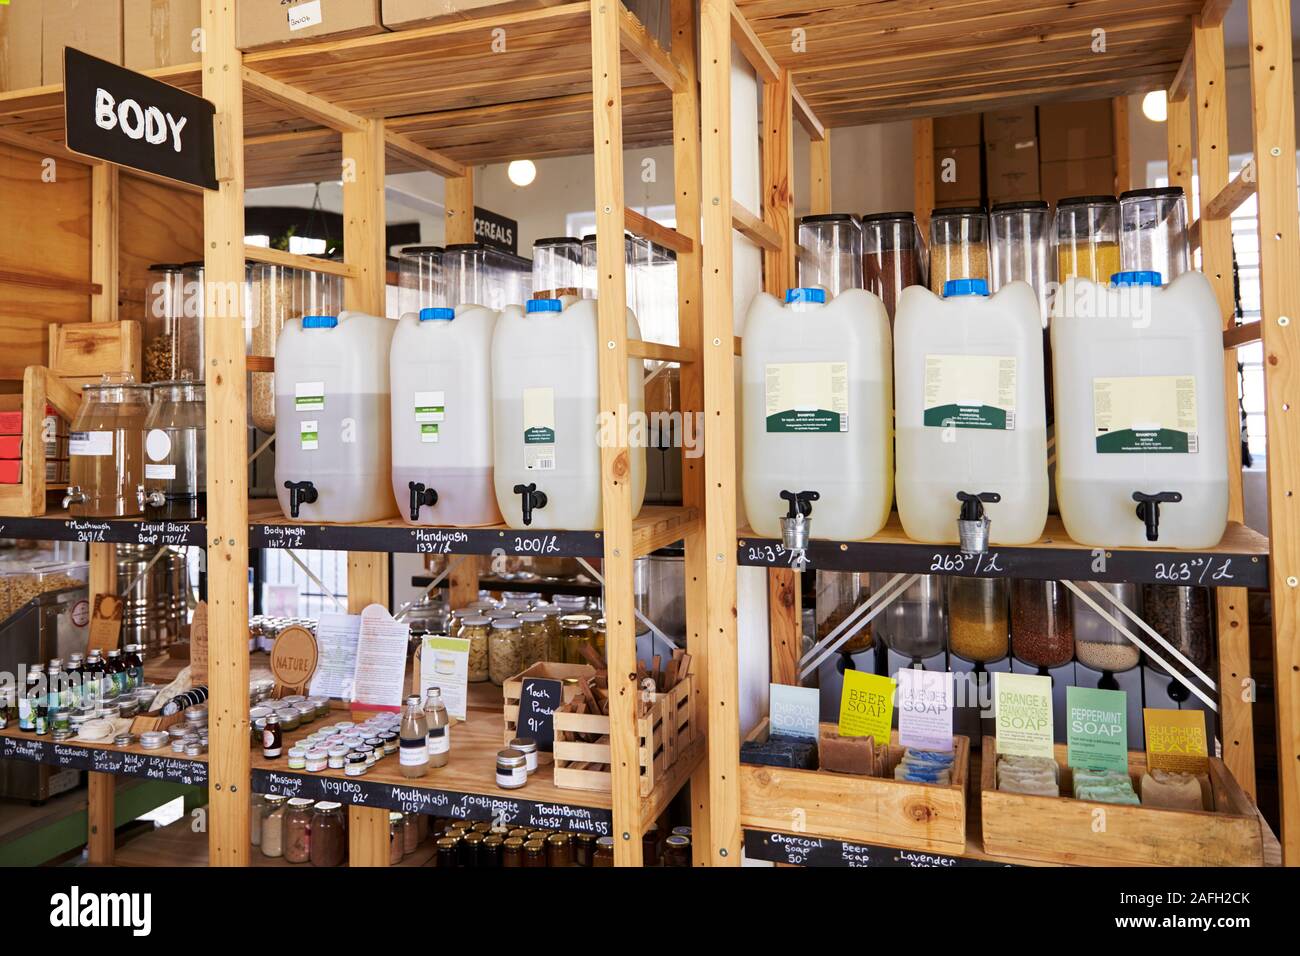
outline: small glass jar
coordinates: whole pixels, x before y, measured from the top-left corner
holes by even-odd
[[[501,857],[501,867],[518,868],[523,866],[524,854],[524,839],[512,836],[503,841]]]
[[[306,750],[299,746],[295,746],[290,748],[288,752],[287,765],[290,770],[304,770],[306,767]]]
[[[440,868],[454,868],[459,866],[459,840],[453,837],[444,837],[436,840],[436,866]]]
[[[288,801],[288,805],[284,815],[284,840],[283,855],[286,862],[297,864],[309,862],[311,854],[311,825],[313,801],[305,798],[293,798]]]
[[[612,837],[605,836],[597,839],[595,851],[592,860],[592,867],[614,867],[614,841]]]
[[[266,795],[257,793],[253,793],[250,800],[250,811],[249,815],[250,827],[250,845],[255,846],[260,846],[263,815],[266,804]]]
[[[524,754],[527,762],[526,767],[529,774],[534,773],[538,767],[538,747],[535,739],[528,737],[517,737],[510,740],[509,747]]]
[[[573,835],[574,859],[574,865],[580,867],[592,867],[596,846],[596,838],[594,834],[586,833],[578,833]]]
[[[287,799],[280,795],[266,795],[262,812],[260,848],[263,856],[270,858],[279,858],[283,857],[284,839],[284,817],[287,810]]]
[[[691,867],[691,844],[688,838],[677,835],[670,835],[665,842],[662,860],[664,867]]]
[[[547,848],[548,867],[570,867],[574,865],[573,847],[570,834],[566,833],[555,833],[548,837],[546,842]]]
[[[522,623],[517,619],[512,617],[493,619],[489,640],[489,676],[493,684],[500,686],[524,669],[524,653]]]
[[[473,830],[465,833],[460,842],[460,858],[461,866],[469,868],[476,868],[482,865],[482,846],[486,837],[479,831]]]
[[[528,776],[526,755],[518,750],[507,748],[498,752],[496,763],[496,784],[503,789],[519,789],[527,783]]]
[[[499,868],[502,864],[502,858],[504,838],[497,834],[487,834],[479,846],[480,866],[488,868]]]
[[[659,866],[659,830],[657,824],[652,824],[643,831],[642,846],[643,866]]]
[[[592,639],[594,648],[602,660],[606,658],[606,620],[602,617],[595,620],[592,631]]]
[[[490,678],[489,659],[489,633],[491,622],[487,617],[477,616],[464,618],[457,636],[469,641],[467,676],[468,682],[483,682]],[[435,669],[439,668],[441,662],[435,662]]]
[[[560,617],[561,662],[571,664],[588,663],[580,650],[584,645],[594,648],[594,636],[592,632],[594,618],[588,614],[569,614]]]
[[[416,850],[421,842],[419,820],[422,814],[414,813],[403,814],[403,826],[402,830],[403,840],[403,855],[408,855]]]
[[[553,662],[562,662],[561,624],[562,610],[557,604],[551,604],[537,609],[538,613],[542,613],[545,617],[547,639],[545,660]]]
[[[524,856],[523,867],[528,868],[542,868],[547,866],[546,844],[540,840],[531,840],[524,844]]]
[[[342,865],[346,854],[347,844],[345,822],[341,804],[334,802],[320,802],[315,805],[310,824],[310,861],[313,866],[324,867],[336,867]]]
[[[396,865],[401,863],[404,855],[403,814],[399,812],[389,812],[389,834],[390,844],[389,865]]]
[[[547,659],[548,628],[546,623],[547,619],[545,614],[533,611],[521,614],[518,619],[521,625],[522,661],[521,670]]]
[[[328,769],[344,769],[346,766],[348,751],[346,747],[338,746],[331,746],[327,752],[327,765]]]
[[[346,760],[345,769],[345,775],[351,777],[364,775],[369,767],[369,762],[366,753],[353,751],[349,753]]]

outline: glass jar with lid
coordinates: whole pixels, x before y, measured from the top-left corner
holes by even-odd
[[[861,216],[863,239],[863,287],[878,296],[884,303],[892,326],[897,300],[903,289],[911,285],[924,284],[922,261],[922,244],[914,214],[910,212],[887,212]]]
[[[470,616],[462,619],[458,637],[469,641],[467,681],[473,682],[487,681],[490,676],[489,661],[489,633],[491,622],[486,616]],[[441,662],[435,662],[435,669],[442,667]],[[448,668],[454,668],[453,664],[448,660]]]
[[[546,614],[537,612],[528,612],[520,615],[518,619],[521,626],[522,656],[521,664],[525,668],[548,659],[547,654],[547,646],[549,633]]]
[[[1153,271],[1159,273],[1165,285],[1190,268],[1190,258],[1187,235],[1187,213],[1184,192],[1179,185],[1126,191],[1120,195],[1120,271]]]
[[[581,651],[582,646],[594,647],[592,628],[595,620],[588,614],[567,614],[560,618],[561,663],[578,664],[587,662]]]
[[[797,230],[798,254],[797,263],[798,285],[805,288],[823,287],[832,298],[848,289],[863,289],[862,227],[856,216],[839,213],[806,216],[799,218]]]
[[[994,204],[990,214],[990,290],[994,292],[1012,281],[1025,281],[1033,288],[1039,302],[1042,327],[1048,327],[1049,299],[1056,277],[1055,264],[1049,253],[1049,235],[1051,213],[1047,202],[1034,200]]]
[[[75,517],[121,517],[141,514],[138,490],[143,482],[143,432],[149,410],[150,388],[127,374],[103,375],[101,382],[83,386],[81,404],[72,425],[69,443],[71,485],[64,499],[64,505]]]
[[[1057,203],[1053,231],[1059,281],[1064,284],[1071,277],[1085,278],[1103,284],[1108,284],[1112,275],[1120,271],[1119,228],[1119,204],[1114,196],[1095,195],[1063,198]]]
[[[261,810],[260,847],[263,856],[270,858],[279,858],[283,856],[284,838],[283,820],[287,807],[287,799],[280,795],[269,794],[265,798]]]
[[[1076,596],[1072,602],[1076,658],[1082,665],[1107,674],[1126,672],[1140,663],[1140,651],[1121,631]],[[1133,583],[1100,583],[1096,586],[1103,589],[1136,614],[1141,615],[1140,586]],[[1077,586],[1110,616],[1127,625],[1135,633],[1140,632],[1137,625],[1127,621],[1124,615],[1107,598],[1096,592],[1092,582],[1077,582]]]
[[[311,850],[311,821],[313,809],[313,801],[305,798],[292,798],[288,801],[284,816],[284,858],[286,862],[296,864],[309,862]]]
[[[597,839],[596,846],[592,859],[592,867],[614,867],[614,841],[612,837],[604,836]]]
[[[185,372],[179,380],[156,383],[153,388],[152,403],[144,425],[144,480],[139,492],[141,508],[148,517],[166,520],[196,520],[204,517],[206,497],[205,386]]]
[[[399,309],[401,314],[418,313],[425,308],[442,307],[447,305],[447,300],[442,268],[443,247],[432,245],[405,246],[400,252],[399,269]]]
[[[1054,580],[1036,580],[1016,578],[1011,583],[1011,629],[1013,654],[1018,660],[1042,670],[1063,665],[1072,660],[1074,655],[1073,621],[1067,588],[1061,582]]]
[[[515,618],[501,618],[493,621],[489,639],[489,676],[493,684],[500,686],[523,670],[524,644],[522,622]]]
[[[820,642],[837,629],[871,595],[870,574],[866,572],[831,572],[817,571],[815,580],[816,598],[816,640]],[[837,648],[841,654],[851,654],[870,649],[874,643],[873,622],[869,622],[857,628],[851,637]],[[860,616],[851,627],[861,624],[865,614]]]
[[[901,592],[872,622],[875,636],[892,651],[915,662],[930,658],[944,651],[947,639],[947,621],[944,579],[937,575],[923,575]],[[872,591],[879,591],[886,586],[892,575],[885,573],[873,573],[871,579]]]
[[[532,276],[533,294],[535,298],[559,298],[563,296],[581,297],[584,282],[583,277],[582,242],[580,238],[564,236],[539,239],[533,242]]]
[[[1007,657],[1009,638],[1008,606],[1009,600],[1007,579],[950,576],[947,583],[949,646],[951,652],[966,660],[977,663],[989,663]]]
[[[938,208],[933,211],[930,223],[930,251],[929,276],[931,292],[943,296],[946,281],[967,278],[988,280],[988,218],[982,206]]]
[[[342,865],[346,856],[347,840],[342,804],[336,802],[322,801],[315,805],[310,822],[310,861],[313,866],[324,867],[336,867]]]
[[[1142,602],[1145,621],[1195,666],[1203,671],[1209,670],[1214,658],[1212,623],[1212,604],[1209,589],[1200,587],[1158,584],[1145,584],[1142,589]],[[1195,680],[1186,666],[1153,640],[1151,646],[1173,669]],[[1190,698],[1191,694],[1179,680],[1170,678],[1169,693],[1174,700],[1181,702]],[[1144,662],[1153,669],[1164,673],[1164,668],[1144,653]]]
[[[142,351],[142,378],[144,382],[167,381],[179,378],[182,370],[180,347],[180,329],[192,322],[185,315],[185,286],[183,269],[180,264],[162,263],[148,266],[149,285],[146,291],[145,313],[142,323],[143,342]],[[189,370],[193,373],[201,374],[201,368]],[[187,330],[187,335],[192,337],[192,331]]]
[[[404,854],[403,814],[395,811],[389,813],[389,865],[397,865],[402,861]]]

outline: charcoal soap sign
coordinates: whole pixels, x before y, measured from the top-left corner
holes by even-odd
[[[68,47],[64,49],[66,143],[71,151],[123,166],[209,189],[216,189],[213,121],[216,109],[208,100]]]
[[[563,704],[563,684],[557,680],[534,678],[527,678],[522,681],[517,729],[519,737],[531,737],[536,741],[539,751],[553,751],[554,731],[554,712]]]

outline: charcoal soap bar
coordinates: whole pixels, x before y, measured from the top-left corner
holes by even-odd
[[[815,740],[789,735],[773,734],[765,741],[747,741],[742,744],[740,757],[741,763],[800,769],[817,770],[817,744]]]
[[[872,737],[846,737],[823,729],[819,742],[820,750],[820,763],[823,770],[852,774],[872,776],[876,775],[876,748]]]

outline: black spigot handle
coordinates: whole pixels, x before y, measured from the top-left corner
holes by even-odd
[[[1153,542],[1158,541],[1159,519],[1159,506],[1163,503],[1175,503],[1183,501],[1181,493],[1175,492],[1162,492],[1151,494],[1140,492],[1134,492],[1132,496],[1133,500],[1138,502],[1136,510],[1137,517],[1144,522],[1147,540]]]
[[[522,519],[525,526],[531,525],[534,510],[543,508],[547,505],[548,499],[546,494],[538,490],[535,483],[530,483],[526,485],[518,484],[513,487],[513,492],[521,496]]]
[[[792,519],[799,515],[810,517],[812,510],[812,502],[820,500],[820,492],[810,490],[797,492],[782,490],[780,494],[781,499],[789,502],[788,511],[786,517]]]
[[[1000,493],[990,492],[972,493],[960,491],[956,495],[957,499],[962,502],[960,519],[966,521],[980,521],[984,516],[984,503],[999,503],[1001,499]]]
[[[423,483],[411,481],[407,483],[410,491],[410,521],[417,521],[419,517],[419,511],[422,506],[435,506],[439,498],[436,490],[426,487]]]
[[[291,518],[296,519],[300,517],[300,505],[313,503],[317,501],[319,494],[312,481],[284,481],[284,487],[289,490],[290,513]]]

